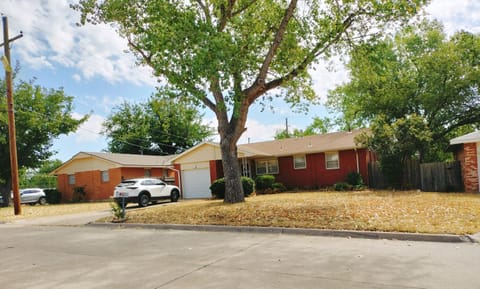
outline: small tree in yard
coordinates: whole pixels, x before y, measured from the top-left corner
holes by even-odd
[[[320,59],[344,50],[356,42],[367,40],[367,35],[373,38],[372,31],[381,31],[387,24],[405,20],[414,15],[428,0],[361,0],[357,1],[337,0],[286,1],[274,0],[257,1],[251,0],[203,0],[189,1],[177,0],[139,1],[123,0],[80,0],[71,7],[82,12],[81,22],[114,24],[119,34],[126,38],[131,49],[142,63],[152,67],[156,76],[167,83],[166,87],[180,95],[197,101],[212,110],[217,118],[226,191],[225,202],[232,203],[244,201],[240,178],[241,172],[237,154],[237,142],[244,131],[250,106],[261,98],[267,100],[277,96],[292,104],[298,104],[303,100],[312,101],[316,99],[308,69]]]

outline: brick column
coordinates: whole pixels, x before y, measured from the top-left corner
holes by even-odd
[[[476,143],[465,143],[464,146],[464,186],[466,192],[479,192],[479,187],[477,153]]]
[[[210,179],[211,177],[210,183],[212,183],[218,178],[217,173],[217,166],[216,160],[211,160],[209,161],[210,175]]]

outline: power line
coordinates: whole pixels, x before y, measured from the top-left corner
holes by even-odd
[[[48,119],[53,122],[56,122],[57,120],[51,118],[51,116],[44,113],[37,112],[32,110],[18,109],[16,109],[15,112],[25,113],[28,114],[28,113],[36,115],[47,118]],[[150,150],[153,148],[144,146],[130,142],[123,138],[115,138],[115,142],[116,141],[129,145],[137,147],[140,149],[145,150]],[[103,134],[80,126],[76,129],[78,130],[82,130],[98,136],[104,136]],[[183,149],[183,147],[172,145],[167,143],[159,142],[152,142],[152,143],[163,146],[170,147],[176,149]],[[188,138],[182,136],[161,132],[166,135],[178,137],[183,139],[188,140]],[[132,138],[129,140],[133,140],[142,141],[145,139],[136,138]],[[168,153],[161,151],[156,151],[159,153],[166,155],[168,155]]]

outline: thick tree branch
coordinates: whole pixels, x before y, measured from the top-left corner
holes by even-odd
[[[226,8],[224,4],[222,4],[220,5],[221,15],[220,20],[218,24],[218,31],[222,31],[224,30],[229,19],[231,19],[232,15],[233,8],[236,2],[236,0],[228,0],[228,3]]]
[[[211,24],[211,16],[210,12],[209,7],[202,2],[202,0],[196,0],[197,4],[199,5],[203,12],[206,20],[208,24]]]
[[[287,29],[288,24],[293,15],[294,11],[296,8],[297,0],[292,0],[289,5],[282,20],[278,29],[276,33],[273,41],[267,54],[261,67],[256,80],[254,84],[255,85],[263,86],[265,83],[266,76],[277,50],[283,40],[284,35]]]
[[[454,130],[463,126],[477,123],[480,118],[480,110],[471,109],[473,110],[466,112],[460,116],[457,117],[458,122],[454,123],[449,126],[445,125],[445,129],[438,133],[434,133],[432,136],[433,141],[440,139],[450,132]]]
[[[227,124],[228,122],[227,110],[224,97],[221,88],[218,77],[213,77],[210,82],[210,90],[212,93],[214,97],[216,104],[215,106],[214,104],[215,109],[213,109],[213,110],[217,117],[218,121],[218,126],[219,124],[218,130],[220,134],[226,132],[227,128],[222,127],[223,124]]]
[[[338,31],[335,36],[327,42],[321,42],[317,43],[315,47],[309,52],[301,63],[287,74],[282,77],[273,80],[267,83],[262,87],[255,87],[249,88],[248,95],[249,101],[252,102],[261,95],[265,92],[274,89],[291,80],[298,76],[301,72],[305,71],[310,64],[320,55],[324,53],[333,45],[337,42],[353,23],[355,19],[355,17],[362,14],[362,9],[356,13],[351,13],[342,23],[341,30]]]
[[[215,104],[207,97],[205,96],[206,97],[202,97],[201,100],[206,106],[214,112],[216,113],[217,108]]]
[[[147,53],[141,49],[138,45],[134,43],[130,36],[127,35],[126,37],[128,42],[128,45],[135,51],[140,54],[142,58],[145,62],[148,65],[153,68],[152,57],[152,55]]]

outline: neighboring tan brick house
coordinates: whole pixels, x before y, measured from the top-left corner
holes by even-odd
[[[462,168],[462,173],[465,191],[468,192],[480,192],[480,172],[479,168],[480,160],[480,131],[476,131],[450,140],[450,143],[454,151],[455,159],[461,162]]]
[[[61,192],[63,201],[72,201],[74,187],[83,187],[86,194],[85,200],[102,200],[109,199],[113,194],[114,187],[124,179],[142,177],[156,177],[175,184],[179,185],[178,175],[171,164],[171,160],[175,155],[167,156],[137,155],[127,154],[105,153],[80,152],[50,174],[57,175],[57,189]]]

